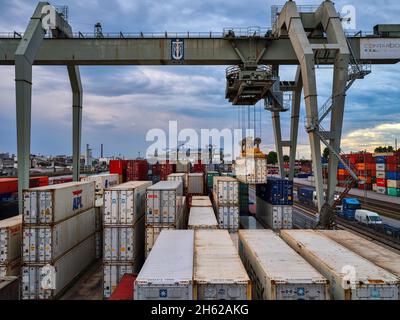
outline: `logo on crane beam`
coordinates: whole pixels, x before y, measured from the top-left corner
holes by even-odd
[[[173,39],[171,43],[171,54],[172,60],[176,61],[180,61],[184,59],[184,41],[181,39]]]

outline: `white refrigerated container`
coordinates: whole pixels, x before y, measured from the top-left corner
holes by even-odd
[[[21,255],[22,233],[22,215],[17,216],[13,217],[0,221],[0,266],[8,264],[16,259],[20,259]]]
[[[103,262],[133,262],[137,260],[143,260],[144,248],[144,241],[145,231],[144,216],[133,226],[104,226],[104,243]]]
[[[245,157],[236,159],[235,164],[235,173],[238,180],[244,183],[259,184],[263,184],[267,183],[267,177],[268,173],[267,166],[267,157]]]
[[[235,232],[238,230],[239,226],[239,207],[237,206],[219,206],[221,207],[217,207],[217,216],[219,224],[220,229],[226,229],[230,231],[231,232]]]
[[[181,182],[181,185],[178,192],[181,196],[185,195],[187,186],[186,184],[187,178],[187,174],[185,173],[173,173],[168,176],[168,181],[176,181]]]
[[[274,230],[287,229],[292,229],[293,225],[292,222],[293,210],[293,206],[281,205],[273,205],[257,197],[256,214],[259,221],[267,227]]]
[[[24,190],[23,195],[23,224],[47,224],[60,222],[95,206],[95,187],[94,182],[70,182],[72,183],[67,183],[42,187]]]
[[[229,234],[226,230],[195,230],[194,275],[195,299],[202,300],[251,300],[251,285],[250,280]]]
[[[400,281],[398,277],[371,262],[329,238],[314,230],[281,230],[280,233],[282,238],[305,259],[312,265],[325,277],[330,281],[330,295],[332,299],[337,300],[399,300],[399,289]]]
[[[239,205],[239,183],[236,179],[229,177],[214,177],[213,182],[213,187],[214,201],[216,205],[221,206],[235,206]]]
[[[83,182],[95,182],[95,187],[96,191],[100,191],[117,185],[119,184],[119,175],[117,174],[100,174],[96,175],[93,175],[85,177],[82,177],[81,180]]]
[[[329,300],[329,285],[328,280],[324,277],[313,267],[288,245],[275,233],[271,230],[239,230],[239,253],[245,267],[252,281],[252,296],[254,300]]]
[[[134,274],[139,272],[140,268],[136,263],[108,263],[103,265],[103,298],[109,298],[112,294],[115,289],[118,285],[125,273],[126,274]]]
[[[190,210],[188,226],[188,229],[218,229],[219,226],[217,221],[215,215],[214,211],[212,207],[194,207],[192,206]]]
[[[134,297],[135,300],[193,300],[193,273],[194,241],[194,230],[163,230],[157,240],[135,282]]]
[[[177,226],[183,218],[183,197],[179,195],[179,190],[181,183],[177,181],[162,181],[146,189],[147,191],[147,196],[146,219],[146,225],[155,225],[164,226],[166,225]]]
[[[152,182],[146,181],[131,181],[105,190],[104,197],[104,206],[103,225],[125,225],[129,224],[134,225],[138,219],[139,219],[145,214],[146,204],[146,189],[152,185]]]
[[[21,298],[24,300],[46,300],[59,298],[70,284],[95,260],[95,239],[94,234],[85,240],[62,256],[52,264],[39,264],[23,265],[21,272],[22,281],[21,292]]]
[[[176,228],[172,226],[154,226],[148,225],[146,226],[145,235],[145,258],[147,258],[155,243],[162,230],[176,230]]]
[[[63,255],[69,250],[91,235],[95,233],[95,209],[93,208],[73,216],[66,220],[53,225],[24,225],[23,230],[23,251],[22,253],[23,263],[42,263],[53,262]]]

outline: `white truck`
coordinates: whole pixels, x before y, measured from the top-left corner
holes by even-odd
[[[362,209],[357,209],[355,213],[355,220],[360,223],[370,225],[381,225],[384,223],[383,222],[380,216],[376,213],[368,210]]]

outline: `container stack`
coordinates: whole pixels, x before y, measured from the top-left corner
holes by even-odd
[[[170,174],[167,178],[167,181],[177,181],[181,182],[181,186],[179,192],[180,193],[179,195],[183,196],[185,195],[187,191],[188,175],[185,173],[172,173],[174,174]]]
[[[117,174],[100,174],[98,175],[94,175],[81,178],[82,183],[83,182],[91,182],[91,181],[95,182],[95,189],[97,198],[102,198],[105,189],[112,187],[119,184],[119,175]]]
[[[7,276],[15,276],[19,275],[21,266],[21,254],[22,232],[22,215],[17,216],[0,221],[0,279],[1,279]]]
[[[390,196],[400,197],[400,153],[396,153],[388,155],[376,155],[375,158],[377,170],[376,179],[376,192],[382,194],[386,194]]]
[[[184,198],[179,193],[181,186],[181,182],[177,181],[161,181],[147,189],[147,200],[145,221],[146,225],[146,229],[145,254],[146,258],[152,249],[161,231],[165,229],[185,229],[187,221],[185,206],[186,207]]]
[[[376,167],[376,192],[379,194],[387,194],[387,190],[386,161],[386,157],[382,156],[377,156],[375,157]]]
[[[213,197],[214,205],[216,209],[218,222],[221,229],[226,229],[233,233],[238,231],[239,225],[239,183],[236,179],[229,177],[214,177],[213,190]]]
[[[104,269],[103,294],[105,298],[109,297],[125,273],[138,273],[143,263],[144,253],[145,208],[146,208],[146,189],[151,186],[151,182],[145,181],[132,181],[106,190],[104,197],[104,214],[103,218],[104,232],[104,241],[103,264]]]
[[[267,158],[264,156],[255,156],[253,157],[245,157],[236,159],[235,166],[235,173],[239,181],[248,184],[265,184],[267,181],[268,170],[267,167]]]
[[[148,180],[148,165],[147,160],[129,160],[128,162],[127,160],[126,175],[126,181],[144,181]]]
[[[67,286],[71,284],[95,259],[95,182],[73,182],[60,185],[24,190],[23,204],[22,263],[22,300],[33,299],[38,300],[58,298]]]
[[[257,218],[264,226],[274,230],[287,229],[292,229],[293,197],[293,181],[277,178],[269,178],[267,184],[260,184],[256,186]]]
[[[175,172],[176,168],[176,166],[172,164],[168,161],[166,161],[162,163],[157,163],[153,165],[152,164],[152,168],[153,184],[154,184],[160,181],[166,181],[169,175]]]

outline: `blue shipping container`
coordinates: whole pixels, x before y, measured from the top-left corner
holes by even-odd
[[[293,182],[285,179],[275,178],[268,178],[267,184],[261,184],[256,186],[256,195],[263,200],[273,205],[293,205]]]
[[[298,198],[299,202],[308,205],[314,205],[313,199],[314,197],[314,193],[315,189],[310,187],[302,187],[298,189]]]
[[[400,172],[387,172],[386,175],[388,180],[400,180]]]
[[[308,173],[298,173],[297,176],[297,178],[304,178],[302,179],[307,178],[311,175]]]
[[[339,169],[345,169],[345,166],[340,162],[339,161],[338,168]]]
[[[378,156],[376,157],[375,158],[375,162],[378,163],[382,163],[380,164],[384,163],[382,164],[386,163],[386,158],[383,156]]]

